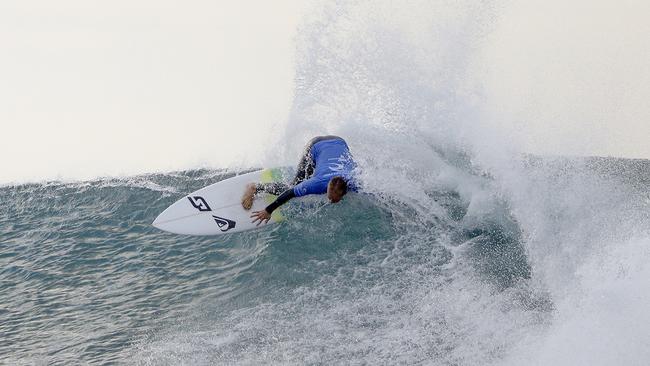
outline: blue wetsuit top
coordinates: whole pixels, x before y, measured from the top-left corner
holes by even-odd
[[[323,194],[327,192],[327,187],[331,178],[339,176],[346,180],[348,191],[359,191],[359,185],[355,177],[355,170],[357,166],[353,160],[346,142],[340,138],[334,138],[317,142],[311,147],[310,152],[315,168],[312,176],[291,188],[286,189],[275,201],[267,206],[265,210],[270,213],[293,197],[298,197],[311,194]],[[278,185],[274,184],[268,186],[260,184],[255,190],[265,190],[273,194],[280,194],[275,191],[283,184]]]
[[[349,191],[358,191],[358,186],[356,180],[353,175],[354,171],[357,166],[353,160],[346,142],[342,139],[331,139],[315,143],[311,148],[311,153],[315,166],[313,175],[309,178],[294,186],[293,192],[296,197],[312,194],[323,194],[327,192],[327,187],[330,179],[337,176],[341,176],[347,183]]]

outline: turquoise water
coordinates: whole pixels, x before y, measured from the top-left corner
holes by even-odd
[[[154,229],[150,224],[154,217],[181,195],[232,175],[206,171],[192,171],[169,175],[151,175],[122,180],[104,180],[88,182],[35,184],[5,187],[0,190],[2,205],[2,288],[0,301],[3,305],[1,332],[5,343],[2,359],[8,363],[105,362],[130,360],[133,354],[145,354],[155,360],[157,356],[170,360],[236,361],[239,350],[230,346],[213,354],[198,355],[191,349],[152,351],[147,345],[177,331],[190,338],[210,324],[224,326],[215,337],[228,337],[240,324],[234,324],[238,319],[246,323],[249,315],[264,318],[264,325],[237,342],[239,347],[260,347],[258,343],[277,339],[281,343],[299,341],[300,333],[287,338],[285,327],[301,326],[300,332],[319,331],[266,313],[276,306],[281,316],[290,316],[302,301],[316,307],[314,317],[322,316],[317,307],[330,308],[371,296],[389,296],[395,302],[404,295],[410,277],[423,282],[450,262],[450,254],[438,242],[441,228],[434,222],[417,230],[421,223],[394,217],[390,209],[368,195],[350,195],[342,205],[328,205],[319,201],[291,205],[287,210],[290,221],[266,229],[221,237],[195,237],[174,235]],[[370,313],[351,324],[339,324],[340,332],[349,326],[369,332],[386,321]],[[407,247],[408,268],[390,262],[405,260],[394,254]],[[383,294],[383,287],[394,282],[404,282],[405,288]],[[426,237],[427,245],[410,245],[411,235]],[[361,304],[345,311],[364,311]]]
[[[149,226],[156,215],[182,195],[233,175],[225,172],[202,170],[70,183],[54,182],[0,187],[0,305],[1,363],[11,364],[125,363],[130,364],[367,364],[506,364],[519,338],[553,330],[553,320],[565,300],[552,281],[552,276],[537,275],[534,266],[541,267],[550,256],[558,264],[583,261],[593,243],[559,242],[531,238],[513,213],[512,203],[497,198],[489,214],[469,220],[471,204],[453,190],[433,189],[426,193],[436,208],[423,215],[420,207],[376,194],[349,195],[342,204],[332,205],[320,200],[294,201],[285,208],[289,220],[265,229],[216,237],[194,237],[169,234]],[[632,177],[647,176],[647,163],[610,160],[590,168],[603,181],[614,179],[622,166]],[[577,175],[565,172],[566,164],[547,163],[543,172],[556,192]],[[647,189],[634,178],[625,193],[637,192],[637,208],[647,209]],[[561,233],[569,206],[551,215],[539,208],[546,220],[559,220],[555,227]],[[597,215],[575,217],[575,225],[599,224]],[[635,281],[634,263],[616,262],[630,272],[629,281]],[[531,177],[540,172],[539,162],[530,164]],[[609,227],[610,238],[626,238]],[[635,225],[644,222],[629,216]]]
[[[172,235],[151,227],[150,223],[158,213],[179,198],[179,191],[188,192],[230,176],[214,172],[196,171],[170,175],[141,176],[132,179],[71,183],[52,183],[5,187],[0,190],[2,205],[1,289],[3,346],[2,359],[7,362],[124,361],[134,341],[142,340],[167,327],[174,327],[190,318],[212,316],[283,296],[286,291],[312,283],[315,278],[336,269],[326,267],[314,274],[312,266],[338,257],[352,255],[368,241],[391,237],[392,227],[385,222],[387,215],[363,199],[349,199],[348,209],[365,211],[362,219],[343,214],[319,227],[312,224],[331,216],[329,206],[315,213],[304,213],[308,217],[259,231],[222,237],[195,237]],[[354,219],[354,226],[345,223]]]

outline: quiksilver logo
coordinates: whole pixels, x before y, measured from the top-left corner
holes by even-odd
[[[208,204],[206,200],[202,197],[200,196],[187,196],[188,199],[192,205],[194,207],[200,211],[211,211],[211,209]]]
[[[222,232],[225,232],[233,228],[235,228],[236,224],[236,222],[231,220],[213,215],[212,216]]]

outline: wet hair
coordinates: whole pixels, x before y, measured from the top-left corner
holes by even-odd
[[[331,179],[329,183],[331,185],[332,189],[338,193],[342,196],[346,194],[348,189],[347,182],[340,176],[336,176]]]

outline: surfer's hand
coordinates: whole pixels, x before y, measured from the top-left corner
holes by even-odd
[[[265,210],[260,210],[262,211],[254,211],[252,215],[250,217],[255,219],[251,222],[253,223],[258,222],[257,225],[258,227],[262,222],[266,223],[270,220],[271,216],[272,215]]]
[[[241,201],[242,205],[245,210],[249,210],[252,207],[256,189],[256,187],[255,183],[251,183],[247,185],[247,186]]]

